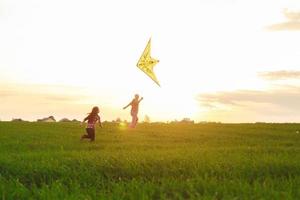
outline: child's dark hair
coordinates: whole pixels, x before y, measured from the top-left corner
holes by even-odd
[[[93,118],[97,116],[99,112],[99,107],[95,106],[95,108],[94,106],[91,112],[92,113],[88,113],[88,118]]]

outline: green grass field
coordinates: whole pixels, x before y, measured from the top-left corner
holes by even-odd
[[[140,124],[136,130],[128,130],[116,124],[105,123],[103,129],[97,129],[95,143],[79,140],[85,128],[76,123],[44,123],[0,122],[0,199],[171,199],[300,199],[300,133],[295,132],[300,129],[300,124],[200,124],[196,125],[174,124]]]

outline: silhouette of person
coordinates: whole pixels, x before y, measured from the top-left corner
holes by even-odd
[[[136,93],[134,99],[126,106],[122,108],[125,109],[130,106],[131,106],[131,111],[132,121],[130,125],[131,128],[135,128],[137,124],[138,120],[138,116],[139,104],[143,99],[143,98],[142,96],[139,100],[139,95],[137,94]]]
[[[93,107],[92,112],[88,114],[88,115],[82,122],[82,124],[86,122],[86,121],[88,122],[86,128],[86,133],[88,133],[81,136],[81,140],[86,139],[84,138],[89,138],[91,142],[95,140],[95,125],[98,121],[99,123],[99,125],[102,129],[102,125],[101,120],[98,114],[99,114],[99,109],[97,106]]]

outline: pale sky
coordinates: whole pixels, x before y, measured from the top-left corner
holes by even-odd
[[[100,107],[102,120],[110,120],[118,118],[129,119],[129,110],[121,110],[133,97],[136,92],[145,98],[140,106],[140,120],[147,114],[154,121],[169,121],[186,117],[199,121],[248,122],[264,121],[271,122],[300,122],[300,42],[300,0],[172,0],[159,1],[131,0],[127,1],[115,0],[106,1],[44,0],[0,0],[0,120],[16,118],[34,120],[52,115],[59,119],[64,117],[81,119],[96,105]],[[150,36],[152,39],[152,56],[161,61],[155,68],[155,73],[161,84],[161,89],[135,66]]]

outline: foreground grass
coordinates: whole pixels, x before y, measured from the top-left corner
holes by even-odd
[[[295,132],[300,129],[299,124],[210,124],[194,125],[140,124],[136,130],[130,130],[115,124],[104,124],[105,128],[97,130],[95,143],[78,140],[85,129],[76,123],[24,123],[0,122],[0,198],[5,199],[300,199],[300,133]]]

